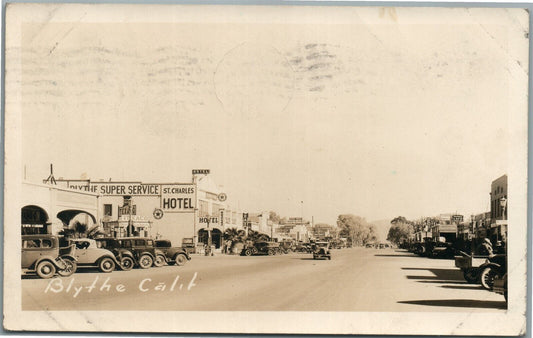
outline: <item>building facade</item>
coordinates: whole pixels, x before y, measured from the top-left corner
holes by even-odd
[[[47,184],[39,184],[27,182],[22,182],[21,187],[22,194],[21,209],[21,234],[56,234],[71,223],[75,219],[80,219],[90,226],[96,224],[100,217],[99,208],[99,198],[98,194]]]
[[[210,240],[215,249],[220,249],[223,245],[223,234],[225,229],[231,227],[243,230],[242,212],[230,206],[227,201],[227,197],[208,175],[194,175],[192,183],[147,183],[139,181],[100,181],[68,179],[57,179],[56,182],[59,187],[90,193],[99,196],[98,211],[98,220],[108,234],[116,237],[133,236],[143,236],[168,239],[176,246],[192,242],[195,246],[202,247]]]

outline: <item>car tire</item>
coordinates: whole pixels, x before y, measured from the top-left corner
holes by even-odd
[[[328,256],[328,260],[331,260],[331,256]]]
[[[77,268],[77,263],[71,259],[65,258],[62,260],[64,261],[66,266],[65,269],[60,269],[57,271],[60,276],[64,277],[68,277],[72,275],[76,272]]]
[[[254,252],[250,249],[246,249],[244,253],[245,256],[251,256],[253,253]]]
[[[482,272],[480,276],[481,285],[487,290],[492,290],[494,283],[494,278],[495,278],[497,274],[495,270],[494,269],[490,267],[486,267]]]
[[[98,267],[101,272],[106,273],[110,273],[115,270],[115,262],[109,257],[103,257],[99,262]]]
[[[177,266],[182,266],[186,264],[188,260],[187,261],[187,257],[183,254],[178,254],[175,259],[175,261]]]
[[[165,256],[157,254],[159,255],[156,255],[156,258],[153,263],[153,266],[158,267],[162,267],[166,262]]]
[[[151,267],[153,263],[153,260],[151,256],[146,254],[142,255],[141,256],[138,263],[140,268],[145,269],[147,269]]]
[[[129,257],[123,257],[120,263],[120,266],[123,271],[128,271],[132,270],[135,264],[133,258]]]
[[[470,284],[474,284],[478,282],[479,278],[479,277],[474,269],[467,269],[463,272],[463,276],[466,281]]]
[[[269,249],[267,253],[269,256],[273,256],[275,254],[274,250]]]
[[[50,278],[54,276],[56,272],[56,268],[55,266],[52,262],[48,261],[42,261],[37,265],[36,270],[37,275],[41,278],[46,279]]]

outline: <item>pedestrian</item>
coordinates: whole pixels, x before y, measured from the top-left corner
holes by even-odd
[[[493,256],[493,248],[490,239],[486,238],[485,237],[483,241],[477,248],[477,252],[479,255],[492,256]]]

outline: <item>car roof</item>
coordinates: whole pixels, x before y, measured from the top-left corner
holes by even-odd
[[[31,239],[48,238],[57,238],[57,236],[49,234],[35,234],[31,235],[22,235],[22,239]]]

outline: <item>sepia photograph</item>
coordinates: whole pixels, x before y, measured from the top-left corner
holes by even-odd
[[[306,334],[417,334],[516,336],[526,331],[528,104],[530,21],[528,8],[468,7],[389,7],[318,3],[314,4],[243,5],[9,3],[5,11],[4,328],[11,331],[128,332]]]

